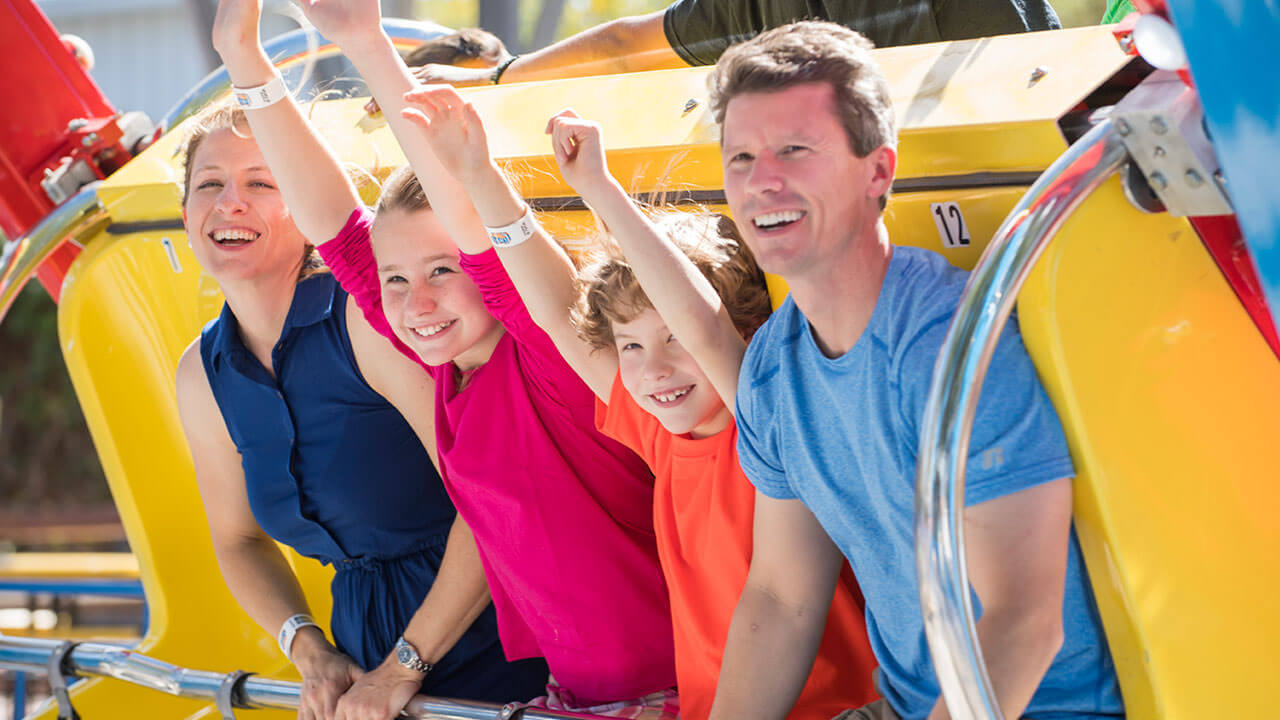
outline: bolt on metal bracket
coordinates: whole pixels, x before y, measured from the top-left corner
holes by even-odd
[[[1221,183],[1206,181],[1220,173],[1220,166],[1205,128],[1202,110],[1197,93],[1182,82],[1175,73],[1159,71],[1153,73],[1117,104],[1111,116],[1138,172],[1122,174],[1127,196],[1142,210],[1152,212],[1153,203],[1133,201],[1153,192],[1170,214],[1180,217],[1230,214],[1234,211]],[[1129,187],[1141,178],[1150,189]]]

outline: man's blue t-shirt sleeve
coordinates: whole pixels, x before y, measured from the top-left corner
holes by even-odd
[[[1040,484],[1075,475],[1064,433],[1055,410],[1045,392],[1021,339],[1015,318],[1011,318],[1002,333],[987,370],[987,378],[980,395],[971,434],[965,473],[965,506],[974,505]],[[901,389],[901,415],[912,445],[907,449],[913,458],[918,450],[921,424],[933,370],[950,322],[936,320],[920,328],[918,334],[906,344],[897,364],[897,380]]]
[[[768,411],[770,390],[764,375],[777,375],[777,365],[771,364],[761,374],[760,366],[767,349],[766,327],[762,327],[749,346],[740,371],[738,390],[735,400],[738,435],[737,446],[740,464],[747,477],[762,494],[775,499],[793,499],[797,497],[785,474],[772,413]]]

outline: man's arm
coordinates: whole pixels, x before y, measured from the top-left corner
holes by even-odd
[[[591,28],[532,53],[520,56],[502,71],[501,84],[556,78],[611,74],[683,67],[688,66],[670,46],[663,28],[665,9],[650,14],[624,17]],[[461,86],[488,84],[495,73],[495,68],[463,68],[447,65],[427,65],[415,70],[415,75],[424,82],[446,82]]]
[[[1016,718],[1025,710],[1063,642],[1062,612],[1072,507],[1072,479],[1063,478],[965,508],[966,557],[971,583],[982,605],[982,616],[977,624],[979,641],[997,699],[1005,717]],[[943,720],[950,717],[941,699],[930,714],[930,720]]]
[[[784,718],[793,707],[805,684],[818,651],[843,557],[810,510],[798,500],[777,500],[756,492],[753,553],[749,574],[730,628],[711,719]]]

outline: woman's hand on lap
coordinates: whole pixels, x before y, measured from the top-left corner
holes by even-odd
[[[412,697],[419,692],[423,678],[422,674],[401,665],[395,658],[391,657],[376,668],[358,679],[338,701],[333,720],[391,720],[396,717]]]
[[[404,99],[409,105],[402,114],[422,129],[441,165],[464,185],[468,185],[492,166],[483,122],[473,105],[462,98],[453,87],[446,85],[435,85],[406,93]]]
[[[564,178],[585,200],[596,189],[604,187],[611,179],[605,164],[600,127],[598,123],[581,119],[572,109],[566,109],[555,115],[549,120],[545,132],[551,136],[554,155]]]

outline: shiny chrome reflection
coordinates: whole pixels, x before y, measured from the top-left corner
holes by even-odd
[[[108,215],[97,197],[97,188],[101,182],[93,182],[83,188],[57,208],[23,236],[9,240],[0,255],[0,321],[1,323],[19,293],[41,264],[69,237],[73,239],[108,221]]]
[[[267,55],[285,75],[287,87],[296,91],[301,78],[310,74],[308,67],[318,61],[343,55],[338,47],[324,38],[313,28],[308,26],[281,35],[266,42],[264,46]],[[208,75],[167,112],[159,126],[166,132],[197,112],[210,102],[226,93],[230,87],[229,74],[221,67]],[[415,47],[423,41],[454,31],[431,21],[412,21],[397,19],[383,19],[383,28],[398,48],[405,50]],[[296,78],[289,71],[297,71]]]
[[[1126,150],[1110,120],[1104,120],[1078,141],[1039,177],[1001,226],[969,278],[936,364],[925,410],[918,456],[915,503],[915,548],[921,600],[928,643],[947,708],[955,720],[1003,720],[979,647],[965,559],[963,521],[964,475],[972,424],[985,373],[1000,333],[1014,305],[1014,301],[1039,256],[1070,213],[1127,159]]]
[[[116,646],[94,643],[81,643],[67,655],[70,674],[86,677],[109,677],[176,696],[213,700],[227,674],[183,668]],[[494,720],[502,716],[502,706],[487,703],[426,697],[418,694],[408,703],[400,716],[420,720]],[[46,672],[51,656],[63,641],[0,636],[0,669],[24,672]],[[259,708],[297,709],[300,695],[300,683],[249,676],[241,682],[238,707]],[[599,719],[599,716],[525,708],[518,716],[527,720]]]

